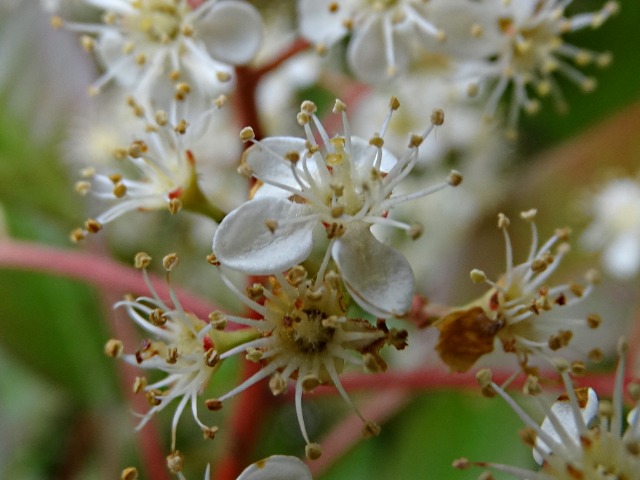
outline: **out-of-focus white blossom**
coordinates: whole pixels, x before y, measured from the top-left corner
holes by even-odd
[[[499,103],[510,87],[512,94],[508,116],[509,131],[514,134],[521,109],[533,114],[539,110],[541,104],[531,94],[543,97],[551,95],[559,109],[567,108],[561,90],[554,77],[558,73],[579,86],[585,92],[593,91],[597,80],[582,73],[578,68],[593,64],[599,67],[608,66],[612,59],[610,53],[598,53],[577,47],[564,40],[565,34],[587,28],[597,28],[619,9],[616,1],[607,1],[599,11],[566,16],[565,11],[572,0],[513,0],[506,2],[502,0],[489,0],[484,2],[467,2],[469,6],[476,4],[475,8],[482,8],[482,14],[476,17],[469,17],[466,29],[474,34],[461,35],[442,45],[441,51],[456,56],[465,62],[465,76],[478,79],[469,87],[473,94],[480,88],[489,88],[486,113],[490,118],[494,115]],[[448,23],[452,22],[459,26],[451,30],[460,30],[459,1],[449,4],[444,1],[438,3],[436,17],[443,23],[442,28],[448,31]]]
[[[351,34],[347,55],[350,66],[361,79],[374,83],[387,80],[407,68],[410,63],[412,43],[424,36],[435,38],[442,42],[447,34],[430,21],[427,2],[420,0],[298,0],[298,9],[300,20],[300,34],[315,44],[318,50],[322,52],[349,34]]]
[[[258,50],[262,37],[262,21],[259,13],[250,3],[234,0],[222,1],[206,0],[193,10],[187,0],[85,0],[89,4],[104,10],[103,24],[89,24],[74,22],[64,22],[58,17],[54,17],[54,25],[63,25],[69,30],[83,34],[82,43],[85,48],[94,52],[106,71],[91,86],[90,92],[96,93],[111,80],[115,80],[143,101],[153,98],[166,98],[173,94],[171,89],[185,82],[201,96],[207,97],[216,96],[233,77],[233,65],[248,63]]]
[[[607,184],[593,197],[591,205],[591,213],[593,220],[582,236],[583,243],[589,250],[602,251],[602,262],[605,270],[613,276],[622,279],[628,279],[636,275],[640,269],[640,183],[636,180],[629,178],[612,180]]]
[[[535,222],[536,210],[531,210],[520,214],[524,220],[530,223],[532,232],[531,246],[526,261],[514,265],[512,246],[508,231],[509,219],[501,213],[498,218],[498,226],[503,232],[506,245],[506,271],[496,282],[489,280],[483,271],[475,269],[471,272],[471,280],[477,283],[487,283],[492,288],[482,297],[461,310],[455,310],[441,319],[438,325],[441,335],[436,349],[453,371],[467,371],[482,356],[493,351],[495,338],[499,338],[505,352],[514,353],[523,369],[527,371],[532,354],[548,359],[553,352],[568,346],[577,328],[598,328],[602,319],[597,315],[591,314],[585,319],[566,317],[558,311],[582,301],[589,295],[598,279],[597,272],[591,271],[585,276],[586,284],[568,283],[549,286],[548,281],[564,257],[569,252],[568,229],[558,229],[552,237],[539,247]]]
[[[640,422],[638,412],[638,384],[633,384],[629,390],[636,406],[627,416],[627,428],[623,428],[624,417],[623,404],[625,355],[626,344],[622,342],[612,401],[599,401],[594,390],[590,388],[576,388],[568,375],[569,365],[561,361],[556,362],[564,383],[565,391],[551,407],[542,397],[538,377],[529,377],[525,389],[537,402],[546,416],[541,426],[534,420],[499,386],[491,381],[491,374],[487,371],[479,372],[478,379],[485,392],[502,397],[527,425],[520,435],[524,442],[533,448],[534,459],[542,468],[538,471],[508,465],[483,462],[470,462],[463,458],[453,463],[458,468],[467,468],[472,465],[508,473],[521,480],[607,480],[621,479],[640,480]]]

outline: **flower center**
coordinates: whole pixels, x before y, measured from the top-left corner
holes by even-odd
[[[187,5],[181,0],[140,0],[133,5],[139,11],[135,17],[130,19],[132,27],[146,36],[148,40],[158,43],[167,43],[176,39],[180,32],[184,16],[188,13],[189,9]]]

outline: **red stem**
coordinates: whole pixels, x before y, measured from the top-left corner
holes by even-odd
[[[103,290],[121,294],[126,292],[146,296],[149,292],[140,272],[130,267],[124,266],[110,259],[91,254],[25,242],[9,241],[0,241],[0,267],[31,271],[52,274],[83,281],[93,285]],[[200,318],[206,319],[211,311],[216,309],[215,305],[183,290],[176,288],[177,293],[185,308]],[[151,276],[151,282],[159,295],[169,299],[169,291],[165,280],[159,277]]]

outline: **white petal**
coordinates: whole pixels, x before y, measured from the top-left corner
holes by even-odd
[[[619,235],[606,249],[603,256],[603,262],[607,270],[613,275],[621,279],[628,279],[634,276],[638,271],[640,267],[640,236],[633,232],[624,233],[626,234]]]
[[[640,441],[640,419],[637,418],[639,414],[638,408],[637,406],[628,412],[627,419],[628,426],[625,433],[625,437],[629,436],[632,439],[636,441]]]
[[[359,137],[352,136],[351,139],[352,144],[351,159],[357,170],[359,167],[368,163],[370,158],[375,156],[377,152],[377,148],[369,144],[369,141]],[[383,172],[389,172],[393,166],[397,163],[397,157],[384,147],[383,146],[382,151],[382,157],[380,170]],[[370,170],[365,172],[359,172],[365,174],[369,178],[371,174]]]
[[[297,152],[301,158],[305,151],[305,140],[301,138],[291,137],[269,137],[248,149],[244,156],[244,160],[251,168],[254,176],[266,184],[258,190],[260,196],[264,196],[266,192],[277,194],[273,188],[269,188],[269,184],[274,182],[286,185],[297,190],[302,190],[300,186],[293,176],[290,162],[283,157],[291,152]],[[287,197],[292,194],[281,189],[285,193]]]
[[[380,83],[390,79],[387,60],[385,55],[386,47],[383,30],[383,23],[381,18],[377,18],[356,32],[350,42],[347,53],[349,64],[357,76],[362,80],[372,83]],[[393,35],[395,66],[398,72],[405,70],[409,62],[409,49],[403,36],[394,31]]]
[[[312,249],[312,231],[317,222],[314,218],[305,221],[293,222],[297,218],[310,212],[306,205],[294,203],[284,199],[272,197],[266,197],[247,202],[226,216],[217,229],[213,238],[213,250],[222,265],[248,274],[263,275],[284,271],[305,260]],[[268,219],[277,222],[278,226],[273,233],[267,227],[265,223]]]
[[[328,48],[345,36],[348,32],[343,23],[349,18],[349,7],[341,4],[337,12],[330,12],[330,6],[334,0],[300,0],[298,4],[299,27],[300,35],[314,43],[323,45]]]
[[[414,280],[413,273],[409,264],[405,257],[397,251],[379,242],[370,231],[368,226],[348,225],[345,234],[334,243],[332,255],[342,275],[345,285],[355,301],[364,309],[381,318],[401,315],[407,312],[411,304],[414,292]]]
[[[235,65],[249,62],[256,53],[261,44],[263,35],[263,26],[262,19],[258,11],[250,3],[230,0],[215,4],[196,24],[198,38],[205,43],[213,58]]]
[[[280,455],[275,455],[256,462],[245,469],[238,478],[237,480],[311,480],[312,476],[307,466],[297,457]]]
[[[559,422],[563,427],[566,432],[576,445],[579,445],[579,431],[574,419],[573,409],[570,400],[557,400],[551,407],[551,413]],[[588,392],[587,402],[580,410],[585,424],[589,425],[597,415],[598,409],[598,399],[594,390],[589,387]],[[564,442],[562,438],[555,429],[549,417],[546,416],[540,428],[557,442],[562,445]],[[547,452],[551,452],[551,450],[540,438],[536,438],[536,447]],[[540,466],[543,462],[543,457],[534,448],[533,454],[535,460]]]
[[[421,40],[430,50],[450,55],[458,59],[481,59],[498,53],[505,41],[504,37],[496,27],[498,14],[496,8],[492,8],[485,3],[473,2],[466,0],[435,0],[426,5],[429,9],[429,20],[446,33],[446,41],[440,41],[434,37],[420,32]],[[472,35],[473,27],[482,29],[482,35]]]

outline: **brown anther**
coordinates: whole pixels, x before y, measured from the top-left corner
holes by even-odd
[[[363,427],[363,437],[365,438],[369,438],[374,437],[379,435],[381,431],[381,427],[377,424],[376,423],[371,421],[366,421]]]
[[[585,374],[586,370],[586,366],[584,362],[578,361],[573,361],[571,365],[571,371],[573,375],[580,376]]]
[[[179,134],[185,134],[188,126],[190,124],[185,120],[183,119],[182,118],[174,128],[174,131]]]
[[[91,189],[91,183],[88,181],[79,181],[75,184],[74,188],[76,192],[82,195],[86,195]]]
[[[384,142],[383,138],[376,134],[374,136],[369,139],[369,144],[377,148],[381,148],[384,146]]]
[[[300,108],[301,108],[301,112],[305,112],[311,114],[316,112],[317,111],[317,107],[315,103],[309,100],[304,100],[306,101],[303,101]]]
[[[585,280],[590,284],[596,284],[600,283],[601,279],[599,271],[598,271],[594,269],[590,269],[585,275]]]
[[[211,398],[204,401],[205,405],[208,410],[213,411],[220,411],[223,407],[223,403],[219,400],[216,398]]]
[[[518,433],[521,440],[526,446],[530,447],[534,447],[536,440],[537,435],[535,430],[531,428],[528,427],[521,429]]]
[[[608,418],[612,418],[614,412],[613,411],[613,407],[612,405],[609,401],[603,400],[598,404],[598,415],[601,417]]]
[[[387,335],[387,343],[392,346],[397,350],[402,350],[408,346],[408,332],[403,329],[392,328]]]
[[[207,255],[206,259],[208,263],[214,266],[220,266],[220,263],[215,253],[211,253]]]
[[[254,139],[255,138],[255,134],[253,129],[249,126],[243,128],[240,132],[240,137],[241,141],[246,142]]]
[[[577,297],[582,297],[584,293],[584,287],[579,284],[573,283],[569,285],[569,290]]]
[[[411,148],[418,148],[424,140],[424,139],[421,135],[412,134],[410,138],[408,147]]]
[[[249,347],[246,351],[246,355],[245,356],[246,360],[250,361],[254,363],[257,363],[261,361],[263,357],[263,351],[253,347]]]
[[[601,349],[595,348],[588,352],[588,359],[593,362],[598,363],[602,361],[604,357],[604,354]]]
[[[389,103],[389,108],[394,111],[400,108],[400,103],[399,99],[395,96],[391,96]]]
[[[300,159],[300,155],[299,153],[295,151],[290,151],[292,152],[288,152],[284,155],[284,159],[294,164],[296,164]]]
[[[286,392],[288,385],[287,379],[284,378],[280,373],[276,372],[271,377],[269,381],[269,388],[274,396],[280,395]]]
[[[167,352],[166,362],[169,364],[176,364],[179,357],[179,353],[177,347],[170,347]]]
[[[163,326],[169,318],[165,316],[165,312],[160,308],[156,308],[150,312],[149,317],[149,321],[152,325],[157,326]]]
[[[289,270],[286,276],[286,278],[289,284],[294,287],[298,287],[300,284],[306,280],[308,274],[305,268],[300,265],[296,265]]]
[[[422,224],[418,223],[414,223],[407,232],[408,236],[413,240],[415,240],[421,237],[424,231],[424,228]]]
[[[463,180],[463,177],[461,173],[455,170],[451,170],[447,178],[447,183],[451,186],[455,187],[461,184]]]
[[[386,369],[386,363],[382,362],[382,358],[372,353],[365,353],[362,358],[365,371],[371,373],[380,373]]]
[[[220,356],[216,350],[212,348],[211,348],[205,352],[204,357],[205,362],[207,366],[212,367],[216,366],[219,362],[220,360]]]
[[[83,229],[79,228],[75,228],[77,229],[72,230],[69,235],[69,239],[74,243],[79,243],[80,241],[84,240],[85,236]]]
[[[346,112],[347,110],[347,105],[341,100],[336,98],[333,109],[333,113],[339,113]]]
[[[132,391],[137,394],[141,392],[145,389],[148,384],[147,378],[143,377],[136,377],[134,381]]]
[[[273,219],[266,219],[264,223],[267,229],[273,234],[274,234],[278,226],[278,224],[277,220]]]
[[[538,273],[544,272],[547,269],[548,265],[544,258],[538,258],[534,260],[531,263],[530,267],[533,272]]]
[[[336,13],[339,9],[339,3],[334,1],[329,4],[328,9],[330,13]]]
[[[115,339],[109,339],[106,343],[104,347],[104,352],[108,357],[116,358],[120,357],[123,351],[123,344],[121,340]]]
[[[121,471],[121,473],[120,480],[138,480],[139,476],[137,469],[134,467],[128,467]]]
[[[629,394],[629,395],[636,403],[640,398],[640,383],[637,381],[631,381],[627,386],[627,390]]]
[[[135,255],[134,260],[134,267],[137,269],[143,269],[148,267],[152,259],[146,252],[140,252]]]
[[[555,334],[551,335],[548,340],[548,345],[551,350],[555,351],[567,346],[572,338],[573,334],[570,330],[560,330]]]
[[[219,430],[220,429],[216,426],[212,426],[210,427],[202,428],[203,435],[203,439],[206,440],[211,440],[215,438],[215,436]]]
[[[184,463],[184,456],[177,450],[166,457],[167,467],[172,473],[176,474],[182,471]]]
[[[219,109],[223,107],[227,102],[228,98],[225,94],[221,94],[213,100],[214,105]]]
[[[148,145],[144,141],[140,140],[136,140],[129,146],[128,151],[128,155],[134,158],[139,158],[148,151]]]
[[[174,268],[178,266],[179,262],[179,256],[175,253],[170,253],[164,257],[162,261],[163,267],[167,272],[171,272]]]
[[[226,314],[220,311],[214,311],[209,314],[208,317],[209,322],[212,328],[216,330],[225,330],[227,323],[227,319]]]
[[[92,219],[87,219],[85,222],[85,230],[90,233],[98,233],[102,228],[102,224],[96,220]]]
[[[260,299],[264,296],[264,286],[258,283],[254,283],[253,285],[247,288],[247,292],[248,296],[251,300],[256,301]]]
[[[321,457],[322,453],[322,448],[319,444],[315,443],[310,443],[305,446],[305,455],[307,459],[312,460],[316,460]]]
[[[565,227],[564,228],[560,228],[555,230],[555,235],[558,239],[559,241],[566,242],[569,240],[571,231],[569,228]]]
[[[125,184],[123,183],[117,183],[114,187],[112,193],[113,191],[113,195],[117,198],[121,198],[125,196],[127,192],[127,188]]]
[[[161,390],[156,389],[152,389],[145,392],[145,397],[147,401],[150,406],[156,406],[160,404],[161,402],[161,398],[163,394]]]
[[[484,471],[479,475],[477,480],[495,480],[495,478],[491,472],[489,471]]]
[[[632,439],[625,441],[625,447],[630,454],[637,457],[640,456],[640,443],[635,440]]]
[[[431,123],[434,125],[439,126],[443,124],[444,123],[445,115],[444,111],[441,109],[434,109],[431,114]]]
[[[297,121],[297,123],[301,126],[303,126],[309,123],[311,118],[310,117],[308,113],[304,112],[299,112],[296,117]]]
[[[586,318],[587,324],[591,329],[595,329],[599,327],[601,325],[602,321],[600,315],[593,313],[589,314],[588,314]]]

